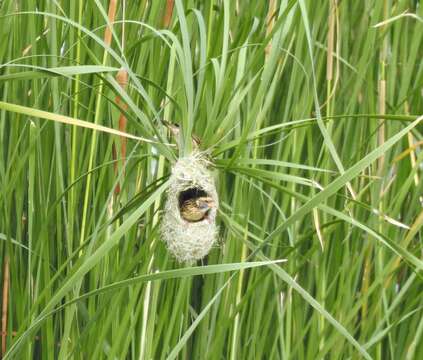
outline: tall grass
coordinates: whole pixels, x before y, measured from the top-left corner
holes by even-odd
[[[342,359],[346,358],[417,359],[423,354],[422,195],[423,128],[419,117],[423,112],[423,8],[417,0],[338,1],[286,0],[251,1],[193,0],[90,1],[2,0],[0,6],[0,238],[2,301],[2,353],[5,359],[163,359]],[[171,164],[192,151],[192,133],[201,139],[200,147],[212,160],[220,197],[219,243],[203,261],[191,266],[177,263],[168,253],[158,233]],[[176,140],[162,123],[162,119],[180,124],[182,132]],[[286,258],[284,263],[268,262]]]

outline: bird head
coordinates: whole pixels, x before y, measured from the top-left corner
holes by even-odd
[[[214,200],[210,197],[198,197],[200,198],[196,199],[196,204],[199,210],[205,213],[206,213],[211,209],[216,207]]]

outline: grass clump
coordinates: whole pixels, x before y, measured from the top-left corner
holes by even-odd
[[[423,9],[419,1],[319,1],[303,0],[234,1],[211,0],[91,1],[0,0],[0,273],[3,318],[1,333],[3,358],[68,359],[163,359],[314,359],[318,358],[417,359],[423,353],[422,278],[422,97]],[[219,208],[215,225],[220,246],[213,246],[207,256],[191,266],[179,263],[167,250],[160,231],[175,162],[197,151],[205,152],[213,164],[207,176],[216,180]]]

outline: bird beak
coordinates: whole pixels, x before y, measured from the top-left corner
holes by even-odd
[[[213,201],[209,201],[205,202],[201,201],[200,203],[197,203],[199,208],[204,211],[207,211],[213,208],[216,208],[215,202]]]

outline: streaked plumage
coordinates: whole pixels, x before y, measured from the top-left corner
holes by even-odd
[[[180,131],[180,127],[178,124],[169,122],[165,120],[161,120],[164,126],[165,125],[167,127],[175,138],[178,139]],[[201,142],[200,138],[197,135],[193,134],[191,135],[192,139],[192,145],[194,149],[196,149],[200,146]]]
[[[207,217],[211,209],[215,207],[215,203],[211,197],[199,197],[195,198],[189,199],[183,202],[180,208],[181,215],[186,221],[193,222],[201,221]]]

